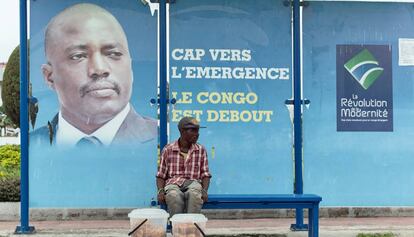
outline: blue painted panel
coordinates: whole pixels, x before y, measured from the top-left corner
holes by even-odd
[[[412,66],[398,66],[398,38],[414,38],[413,20],[414,16],[413,4],[403,3],[313,2],[309,6],[304,8],[303,14],[304,58],[304,97],[312,101],[309,108],[304,111],[304,193],[317,193],[323,197],[322,205],[329,206],[414,206],[414,176],[412,171],[414,148],[412,140],[414,133],[412,122],[414,114],[413,103],[414,71]],[[336,132],[336,45],[371,45],[391,45],[392,59],[393,113],[394,111],[393,132]]]
[[[272,193],[293,193],[292,148],[292,129],[288,111],[284,102],[291,97],[292,74],[291,69],[291,51],[290,8],[283,5],[283,1],[277,0],[245,1],[233,1],[211,0],[207,1],[187,0],[177,2],[170,7],[170,87],[172,94],[178,101],[170,113],[170,141],[177,139],[179,135],[176,125],[178,121],[184,114],[184,110],[200,110],[193,114],[194,116],[198,114],[202,124],[208,127],[200,130],[199,142],[207,147],[212,176],[210,192],[217,194],[228,194],[243,193],[247,194]],[[233,68],[282,68],[288,70],[283,79],[248,79],[246,75],[239,79],[234,79],[234,75],[223,74],[222,67]],[[219,67],[219,75],[215,79],[213,74],[200,76],[185,75],[184,67],[190,66],[205,68]],[[252,96],[246,99],[250,102],[224,102],[218,99],[218,95],[238,92]],[[218,49],[234,50],[242,55],[215,60],[210,51]],[[256,122],[247,118],[252,110],[271,111],[268,122],[264,116]],[[185,59],[183,54],[179,49],[193,49]],[[222,121],[218,121],[214,115],[224,110]],[[190,57],[196,48],[202,56]],[[245,121],[235,121],[243,111]],[[231,109],[235,111],[234,118],[229,115]],[[209,93],[211,100],[206,100],[207,94],[202,93]],[[187,97],[182,94],[189,92]]]
[[[157,153],[157,137],[156,131],[152,141],[142,145],[135,142],[125,145],[91,149],[81,149],[52,146],[46,143],[39,143],[33,133],[30,134],[29,162],[30,188],[30,207],[126,207],[149,206],[152,197],[156,195],[155,181]],[[149,7],[136,0],[126,0],[122,1],[112,0],[93,0],[89,1],[75,0],[32,0],[30,5],[31,9],[30,32],[30,77],[33,95],[39,99],[39,110],[34,130],[46,125],[53,117],[59,109],[58,99],[55,92],[46,85],[42,75],[41,65],[47,62],[44,51],[44,37],[46,26],[50,19],[65,8],[77,3],[91,3],[99,5],[109,11],[119,21],[125,32],[132,61],[133,84],[130,104],[139,114],[155,119],[155,132],[156,130],[157,107],[151,107],[149,102],[151,98],[156,98],[157,79],[157,16],[151,16]],[[125,131],[132,133],[140,129],[135,126],[129,126]],[[79,71],[80,79],[86,76],[86,71]],[[127,77],[119,77],[117,83],[122,82]],[[116,66],[110,70],[117,70]]]

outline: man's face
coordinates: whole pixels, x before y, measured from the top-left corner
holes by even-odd
[[[48,64],[42,67],[45,80],[57,93],[64,118],[71,121],[82,121],[88,123],[104,123],[112,118],[125,107],[131,97],[132,81],[131,59],[129,53],[126,37],[122,29],[115,20],[105,15],[92,16],[75,16],[64,16],[58,29],[54,29],[50,42],[47,47]]]
[[[181,129],[181,139],[185,140],[186,141],[190,144],[195,144],[197,141],[199,137],[199,128],[185,128]]]

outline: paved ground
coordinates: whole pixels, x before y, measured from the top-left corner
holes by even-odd
[[[354,237],[359,233],[387,233],[391,232],[401,237],[414,237],[414,217],[390,217],[384,218],[320,218],[320,237]],[[47,237],[77,237],[81,236],[102,237],[126,237],[129,230],[129,221],[125,220],[118,221],[51,221],[33,222],[30,224],[36,227],[36,236]],[[206,234],[217,236],[234,236],[246,234],[242,236],[274,236],[303,237],[307,236],[307,232],[291,232],[289,229],[290,224],[294,222],[294,219],[281,219],[253,219],[231,220],[218,220],[214,219],[207,222],[207,227]],[[16,236],[13,233],[18,222],[0,222],[0,237]]]

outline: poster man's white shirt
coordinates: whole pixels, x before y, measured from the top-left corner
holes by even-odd
[[[89,136],[94,136],[100,140],[104,145],[110,145],[121,125],[123,121],[124,121],[130,110],[130,106],[131,105],[127,104],[124,109],[113,118],[93,133],[88,135],[84,133],[66,121],[62,116],[59,111],[59,122],[56,137],[56,145],[62,145],[65,147],[71,147],[75,146],[78,141],[84,137]]]

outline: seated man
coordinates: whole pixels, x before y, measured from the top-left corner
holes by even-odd
[[[160,164],[157,175],[158,201],[167,204],[170,216],[179,213],[200,213],[203,204],[208,198],[207,192],[211,176],[208,166],[207,153],[205,148],[201,145],[196,143],[198,139],[200,126],[197,120],[191,117],[184,117],[179,121],[178,126],[180,133],[180,138],[176,141],[165,146],[162,152],[161,157]]]

